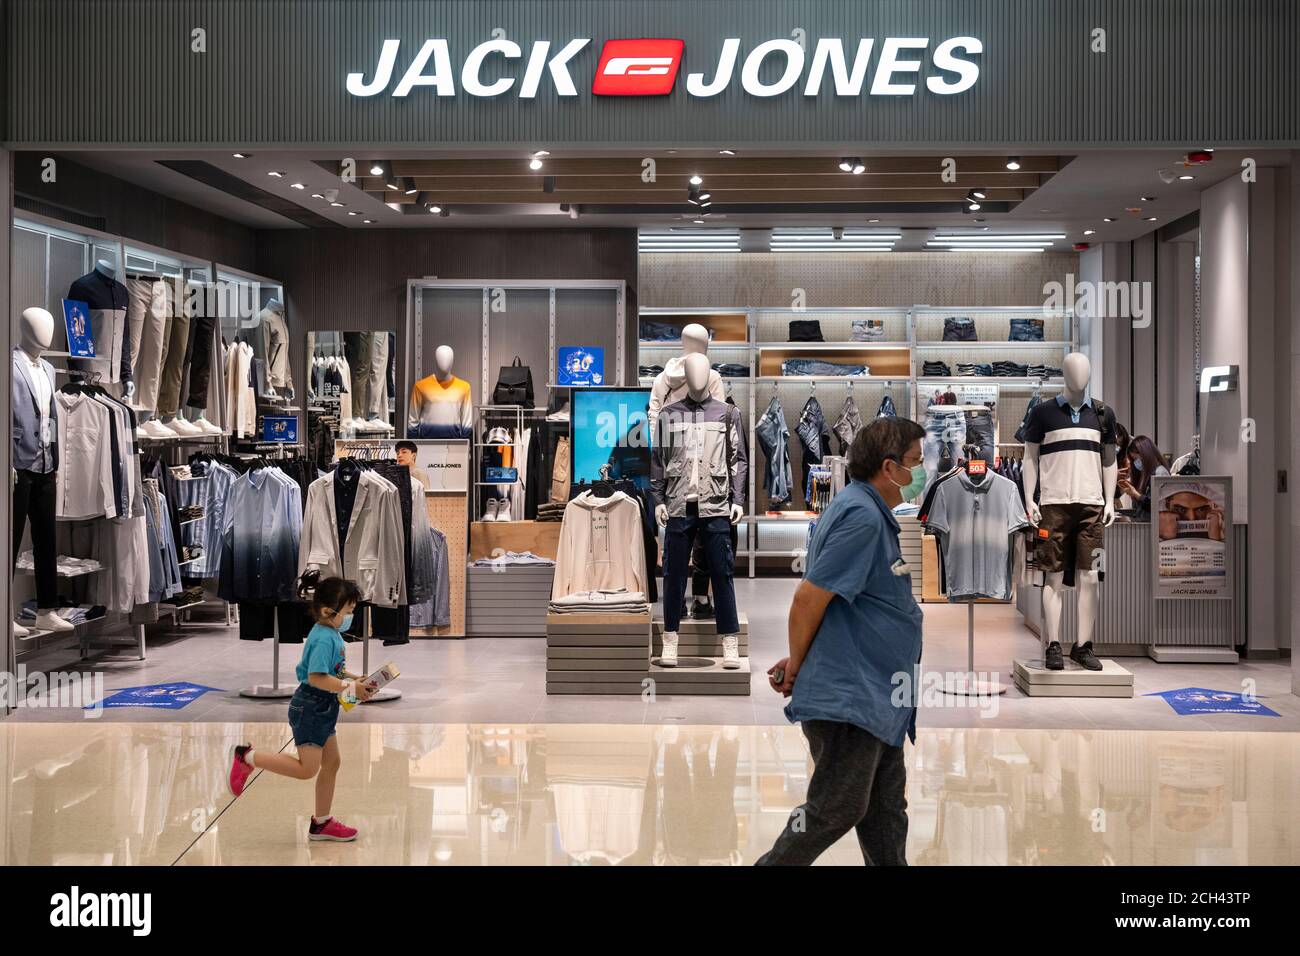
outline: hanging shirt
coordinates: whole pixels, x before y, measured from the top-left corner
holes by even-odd
[[[348,475],[336,470],[335,495],[335,506],[339,540],[339,551],[344,554],[348,529],[350,525],[359,483],[360,472]]]
[[[1013,481],[989,471],[977,482],[961,468],[953,478],[939,485],[925,519],[926,527],[937,535],[943,554],[947,593],[950,602],[981,597],[1008,600],[1011,594],[1013,548],[1012,535],[1030,524],[1018,489]]]

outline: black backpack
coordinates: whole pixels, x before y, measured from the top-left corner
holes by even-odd
[[[513,405],[530,409],[534,408],[534,391],[530,366],[524,365],[517,355],[512,364],[500,368],[498,379],[493,391],[493,404],[498,406]]]

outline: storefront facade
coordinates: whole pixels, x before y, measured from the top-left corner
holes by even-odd
[[[1203,474],[1231,476],[1236,520],[1248,524],[1237,647],[1260,659],[1288,655],[1297,631],[1294,589],[1300,514],[1286,483],[1300,465],[1296,393],[1300,332],[1300,69],[1293,55],[1300,11],[1272,3],[1062,4],[984,0],[968,3],[666,2],[643,6],[575,0],[516,5],[452,2],[175,3],[130,13],[131,30],[120,30],[120,7],[10,0],[2,8],[12,84],[4,94],[6,217],[38,216],[192,256],[283,284],[291,339],[355,329],[392,332],[403,397],[432,361],[412,336],[408,279],[585,280],[625,282],[620,335],[634,340],[638,309],[788,309],[800,268],[746,273],[744,256],[719,260],[691,294],[680,292],[688,255],[637,252],[635,228],[369,230],[325,220],[294,230],[255,228],[151,194],[126,192],[103,171],[116,154],[181,164],[220,152],[296,153],[321,165],[353,157],[515,159],[543,149],[568,157],[621,158],[662,162],[701,151],[780,156],[927,154],[940,172],[947,157],[1126,150],[1268,152],[1269,160],[1205,191],[1195,221],[1162,222],[1140,235],[1092,245],[1034,278],[1148,283],[1156,296],[1151,323],[1080,314],[1073,341],[1094,363],[1093,387],[1137,433],[1156,434],[1162,447],[1183,447],[1199,433]],[[818,275],[818,308],[960,306],[960,289],[917,280],[903,292],[856,286],[856,266],[838,263]],[[1235,369],[1236,391],[1201,394],[1195,372],[1215,365]],[[1003,309],[1027,304],[1018,289],[979,303]],[[621,200],[586,202],[582,215],[616,214]],[[4,294],[14,318],[30,303],[13,300],[6,272]],[[638,363],[629,346],[619,371],[630,380]],[[796,213],[773,198],[774,223]],[[305,354],[292,361],[300,382],[310,371]],[[763,203],[750,203],[736,213],[761,216]],[[483,353],[484,384],[496,368]]]

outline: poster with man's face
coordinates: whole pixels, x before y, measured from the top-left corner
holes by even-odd
[[[1156,598],[1193,598],[1224,599],[1232,597],[1232,493],[1230,477],[1201,476],[1196,478],[1158,477],[1152,480],[1152,522],[1156,561],[1155,594]]]
[[[345,457],[378,458],[396,459],[397,463],[408,467],[412,476],[424,487],[426,493],[467,491],[469,486],[469,441],[456,439],[339,439],[335,443],[335,460]]]

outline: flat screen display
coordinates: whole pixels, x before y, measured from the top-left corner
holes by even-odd
[[[609,478],[632,480],[640,487],[649,489],[650,463],[650,438],[648,424],[649,388],[578,388],[573,390],[571,412],[572,452],[572,482],[595,481],[601,479],[601,466],[609,464]]]

